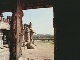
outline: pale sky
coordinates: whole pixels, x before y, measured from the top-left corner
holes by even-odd
[[[30,24],[28,23],[32,22],[32,24],[34,31],[38,34],[54,34],[53,21],[53,7],[49,8],[43,8],[35,9],[23,10],[24,16],[22,20],[23,20],[23,24],[24,23]],[[3,13],[4,17],[6,18],[8,16],[12,16],[12,13],[8,12],[9,13]]]

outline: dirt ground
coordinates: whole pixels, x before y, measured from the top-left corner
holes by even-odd
[[[44,41],[46,42],[42,41],[44,42],[40,41],[35,41],[35,44],[38,46],[35,46],[33,45],[35,49],[27,49],[26,47],[25,51],[23,47],[22,49],[23,57],[23,60],[54,60],[54,45],[50,42]]]
[[[24,47],[22,47],[22,57],[23,59],[21,60],[54,60],[54,44],[53,46],[52,42],[44,41],[46,42],[42,41],[44,42],[40,41],[35,41],[35,44],[38,46],[33,45],[35,49],[27,49],[26,47],[24,51]],[[0,60],[9,60],[9,48],[5,48],[5,47],[2,49],[0,49]]]

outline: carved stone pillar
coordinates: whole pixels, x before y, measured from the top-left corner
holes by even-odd
[[[21,58],[22,54],[21,45],[22,47],[22,38],[21,40],[22,32],[22,21],[23,13],[21,3],[23,3],[19,0],[17,0],[17,8],[16,8],[12,11],[13,15],[12,13],[11,27],[11,35],[10,48],[10,60],[19,60]]]
[[[30,25],[29,23],[30,27],[29,26],[30,31],[30,46],[33,40],[33,35],[34,33],[32,27],[32,23],[30,21]]]
[[[30,29],[30,43],[31,45],[33,41],[33,37],[34,31],[33,33],[32,29]]]
[[[29,32],[29,28],[27,24],[24,24],[24,31],[25,29],[24,36],[25,42],[30,42]]]
[[[2,38],[3,36],[3,32],[0,28],[0,49],[3,45],[3,41]]]

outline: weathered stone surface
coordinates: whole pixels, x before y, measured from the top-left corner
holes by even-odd
[[[32,23],[30,22],[29,26],[28,24],[24,24],[24,41],[24,45],[27,46],[28,49],[34,49],[34,48],[31,44],[33,43],[34,45],[33,40],[33,34],[35,33],[33,29],[32,28]],[[25,43],[26,41],[27,43],[26,45]]]
[[[5,29],[10,30],[10,26],[9,23],[4,22],[0,22],[0,29]]]
[[[17,4],[14,4],[17,6],[13,11],[11,25],[11,32],[12,36],[11,34],[10,48],[10,53],[11,51],[10,55],[10,59],[13,60],[18,60],[22,55],[21,47],[22,45],[22,38],[21,40],[22,34],[22,30],[21,32],[22,26],[22,21],[23,13],[20,0],[17,0]]]
[[[22,5],[23,9],[22,7],[23,10],[30,9],[45,8],[48,8],[53,6],[52,1],[53,0],[32,0],[34,1],[30,0],[22,0],[21,3],[22,1]],[[6,11],[7,12],[11,12],[12,10],[13,9],[14,9],[16,2],[16,0],[10,0],[4,1],[6,0],[2,0],[0,1],[0,5],[1,9],[0,7],[1,12]],[[8,8],[5,8],[6,7]]]

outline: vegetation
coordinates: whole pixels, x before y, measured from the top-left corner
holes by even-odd
[[[42,34],[36,34],[38,35],[34,35],[33,38],[34,39],[38,39],[43,38],[48,39],[46,38],[53,39],[54,37],[54,36],[50,34],[44,34],[46,35]]]
[[[43,35],[45,34],[36,34],[38,35],[33,35],[33,39],[54,39],[54,35],[48,34]],[[38,42],[49,43],[54,44],[54,40],[42,40]]]

